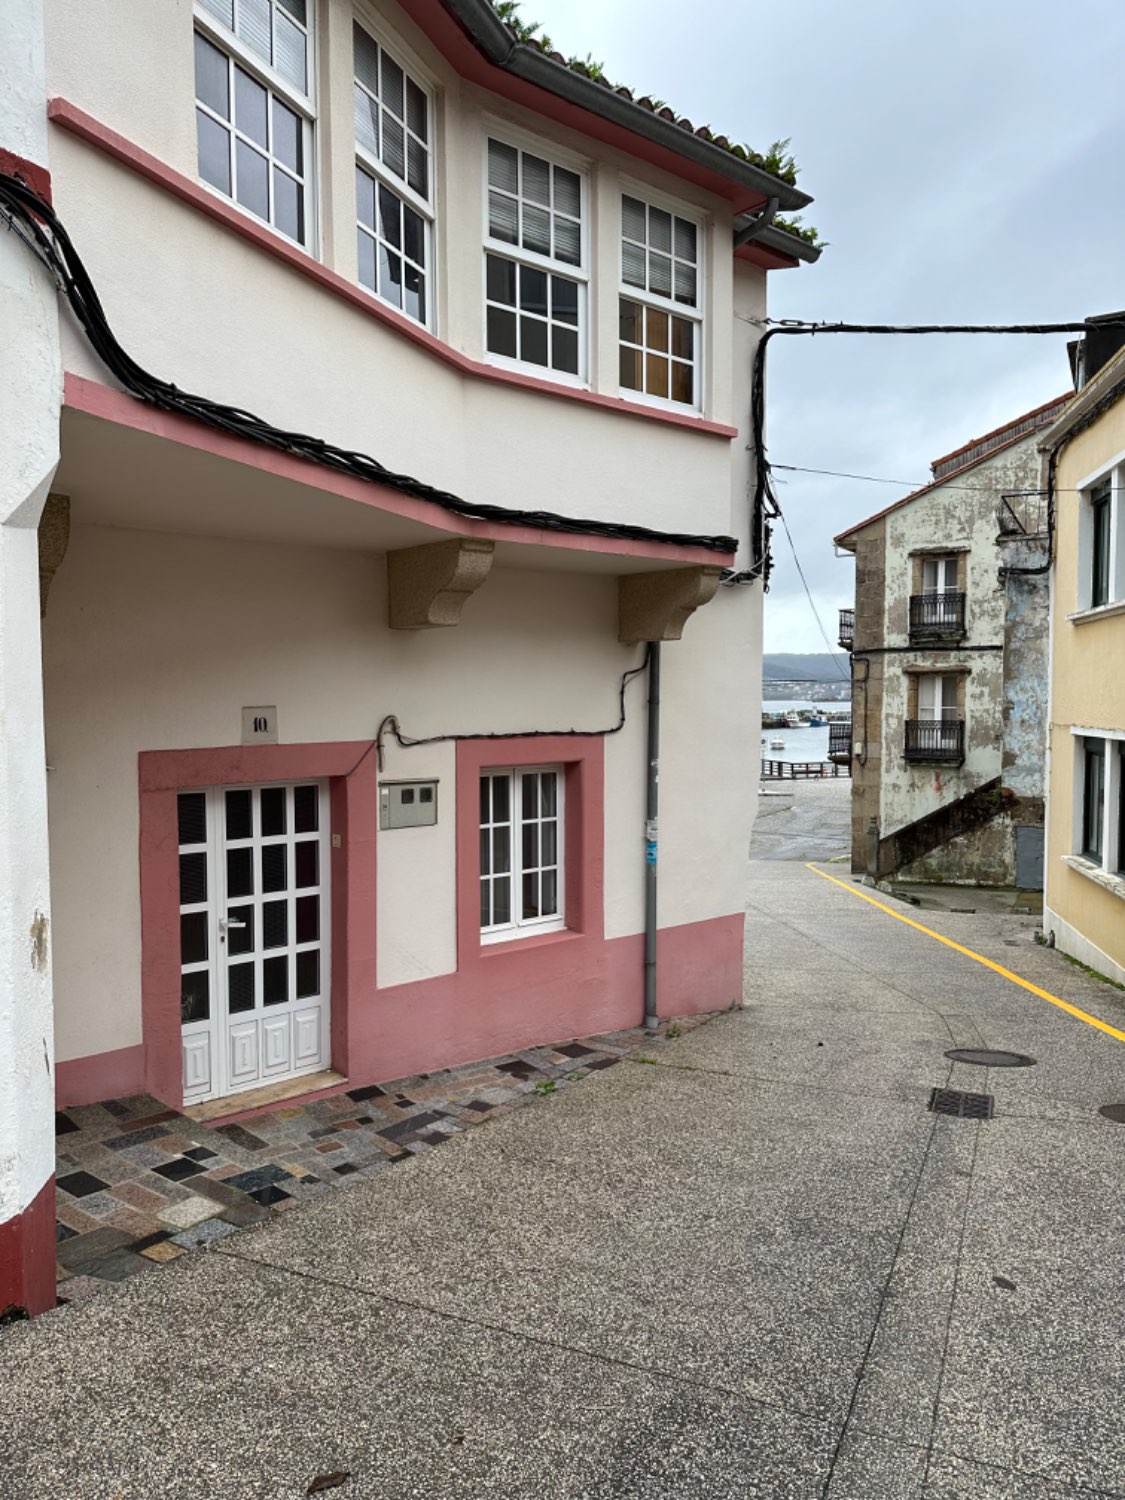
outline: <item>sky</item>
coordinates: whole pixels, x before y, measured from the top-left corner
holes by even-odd
[[[686,8],[682,0],[523,0],[521,19],[541,22],[559,51],[599,60],[609,78],[668,101],[676,111],[760,150],[788,136],[800,167],[798,185],[816,200],[803,215],[829,243],[817,265],[769,275],[770,316],[870,323],[1069,321],[1125,307],[1125,3],[1108,0],[817,0],[785,5],[713,0]],[[777,472],[778,490],[821,621],[835,650],[836,610],[853,602],[853,563],[835,556],[831,537],[929,479],[932,460],[1069,389],[1066,336],[837,337],[773,339],[769,352],[768,445],[771,462],[906,481],[905,486]],[[764,622],[766,651],[824,651],[826,645],[779,527]]]

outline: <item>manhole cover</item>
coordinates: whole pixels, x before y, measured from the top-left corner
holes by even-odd
[[[1125,1124],[1125,1103],[1117,1103],[1104,1106],[1099,1109],[1099,1114],[1112,1122]]]
[[[993,1096],[957,1090],[933,1088],[928,1107],[930,1111],[959,1118],[976,1119],[991,1119],[993,1115]]]
[[[945,1052],[944,1056],[952,1061],[986,1067],[1028,1067],[1036,1065],[1036,1059],[1028,1055],[1002,1050],[976,1049],[952,1049]]]

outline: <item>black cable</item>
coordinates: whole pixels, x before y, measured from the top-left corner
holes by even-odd
[[[439,506],[449,512],[470,518],[549,531],[701,548],[711,552],[734,553],[738,544],[733,537],[664,532],[638,525],[562,516],[551,512],[517,510],[489,503],[471,502],[406,475],[394,474],[369,455],[336,447],[310,435],[280,430],[251,413],[186,392],[148,372],[128,355],[114,336],[91,279],[66,230],[47,202],[16,176],[0,172],[0,212],[51,273],[102,363],[129,393],[145,403],[202,421],[213,427]]]
[[[793,539],[785,515],[778,513],[787,538],[792,555],[811,610],[821,635],[827,647],[839,675],[843,680],[847,677],[837,659],[838,655],[823,625],[797,553]]]
[[[438,743],[472,740],[504,740],[520,738],[559,737],[604,737],[621,732],[626,722],[625,692],[629,682],[646,670],[651,656],[651,643],[648,643],[640,664],[623,673],[619,686],[619,715],[616,724],[609,728],[595,729],[542,729],[476,733],[446,733],[423,737],[414,737],[404,734],[396,715],[388,713],[380,723],[374,743],[379,771],[383,770],[385,733],[389,730],[401,748],[411,748]]]

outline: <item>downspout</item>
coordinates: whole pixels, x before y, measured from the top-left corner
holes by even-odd
[[[644,1026],[647,1031],[654,1031],[658,1028],[657,997],[657,883],[659,770],[660,694],[660,676],[661,646],[658,640],[648,645],[648,672],[649,692],[648,701],[645,847],[645,930],[644,953]]]

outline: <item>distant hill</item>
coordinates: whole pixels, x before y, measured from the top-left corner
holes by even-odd
[[[763,659],[763,681],[791,678],[808,680],[824,683],[836,683],[850,680],[849,660],[845,653],[799,653],[764,654]]]

